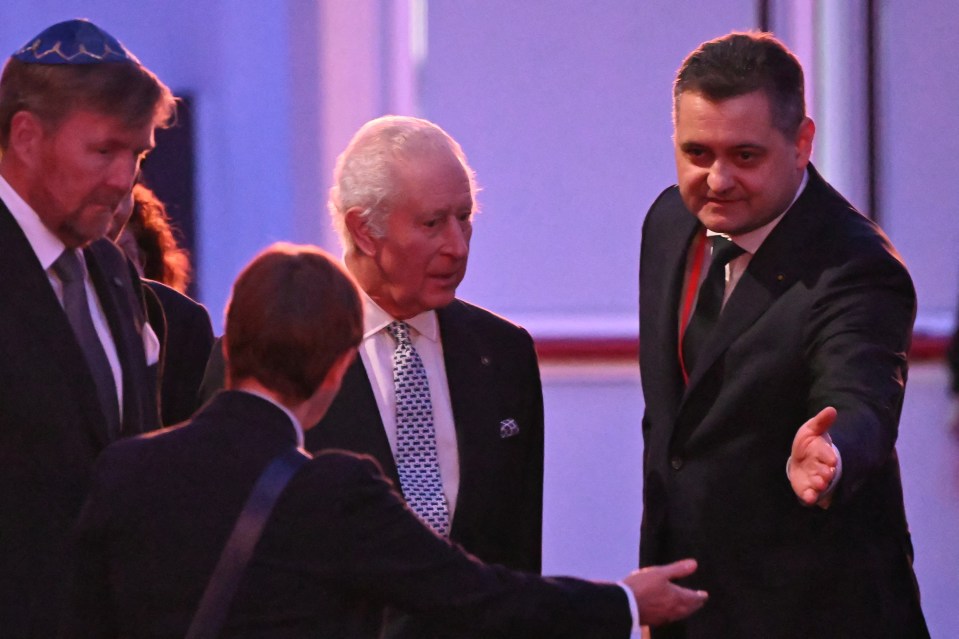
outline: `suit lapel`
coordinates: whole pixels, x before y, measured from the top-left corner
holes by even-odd
[[[495,416],[490,414],[491,406],[487,399],[496,395],[490,388],[493,382],[489,358],[473,330],[464,306],[455,299],[451,304],[438,310],[437,314],[443,348],[444,361],[457,441],[460,477],[457,501],[457,510],[470,503],[472,490],[483,478],[474,476],[475,461],[495,452],[491,450],[491,445],[497,441],[498,433],[489,432],[488,425],[497,424]],[[454,513],[453,526],[455,536],[456,518]]]
[[[647,393],[657,397],[656,405],[668,410],[667,423],[673,423],[684,389],[684,385],[679,360],[679,315],[685,275],[687,250],[701,227],[695,217],[684,208],[677,194],[673,208],[661,223],[661,233],[652,232],[644,246],[643,269],[651,271],[643,274],[643,281],[648,284],[641,289],[641,332],[642,336],[640,361],[644,370],[656,371],[656,375],[645,375],[644,379],[658,382],[655,388],[647,387]],[[648,283],[664,283],[655,287]]]
[[[121,367],[123,380],[123,422],[121,426],[121,435],[137,434],[153,428],[156,424],[148,423],[149,402],[144,403],[144,395],[157,388],[148,375],[142,335],[144,321],[143,310],[133,292],[133,283],[117,253],[112,260],[104,253],[117,250],[106,240],[98,240],[84,250],[87,265],[111,333]],[[116,262],[111,269],[110,262]]]
[[[43,370],[44,386],[49,389],[51,402],[70,406],[72,411],[79,412],[98,450],[108,443],[105,420],[97,396],[97,391],[82,351],[67,318],[46,274],[22,230],[4,204],[0,203],[0,287],[12,308],[16,309],[9,317],[14,324],[3,329],[8,332],[6,338],[16,341],[30,341],[12,346],[35,355],[30,358],[33,375]]]
[[[696,368],[691,371],[685,395],[693,394],[706,373],[721,354],[765,312],[785,288],[786,280],[778,280],[768,267],[773,266],[772,271],[778,271],[775,264],[769,265],[765,268],[754,268],[751,262],[729,299],[709,340],[697,363]],[[756,257],[763,251],[762,247]]]
[[[327,448],[342,448],[371,455],[377,459],[386,475],[391,478],[398,490],[400,485],[395,462],[369,378],[361,358],[357,356],[344,377],[341,389],[324,418],[318,425],[306,432],[307,449],[313,452]]]
[[[695,393],[709,369],[728,347],[754,324],[780,296],[800,279],[803,273],[804,253],[812,244],[814,235],[821,222],[815,202],[825,184],[810,164],[810,179],[803,193],[763,243],[752,259],[726,304],[710,340],[689,380],[683,404]]]

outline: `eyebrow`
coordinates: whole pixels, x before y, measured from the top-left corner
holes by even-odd
[[[730,148],[734,151],[745,150],[765,150],[768,148],[764,145],[756,142],[745,142],[722,148]],[[688,141],[680,144],[679,148],[684,151],[694,148],[698,148],[713,149],[712,145],[694,141]]]

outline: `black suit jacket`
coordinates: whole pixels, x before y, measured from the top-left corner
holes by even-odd
[[[542,393],[538,365],[531,337],[525,330],[482,308],[457,300],[437,312],[456,432],[460,467],[460,484],[450,537],[481,559],[532,572],[541,571],[541,544],[544,435]],[[365,368],[359,356],[348,372],[339,394],[321,424],[307,433],[307,448],[314,451],[333,447],[372,455],[399,487],[395,463]],[[520,429],[517,435],[503,437],[501,423],[512,418]]]
[[[523,329],[486,310],[459,300],[437,311],[458,445],[460,472],[459,492],[450,537],[486,562],[500,563],[515,569],[541,572],[541,549],[544,434],[542,392],[537,360],[531,336]],[[363,361],[358,356],[344,378],[342,387],[324,419],[306,434],[306,448],[315,452],[331,447],[372,455],[398,487],[397,470]],[[201,388],[201,397],[207,399],[223,386],[224,364],[219,340],[215,343]],[[519,429],[518,434],[503,438],[501,428],[503,420],[514,419]]]
[[[906,358],[915,311],[915,293],[907,270],[881,230],[857,212],[811,168],[808,186],[752,259],[724,309],[711,340],[684,388],[678,361],[678,315],[687,248],[702,227],[683,204],[675,187],[666,190],[651,207],[644,224],[640,272],[641,375],[646,406],[644,418],[644,507],[640,563],[647,565],[692,555],[701,565],[689,583],[711,593],[706,607],[688,620],[653,634],[666,637],[927,637],[911,563],[912,550],[904,513],[895,442],[906,377]],[[824,407],[832,405],[839,411],[831,435],[842,456],[843,474],[829,509],[803,507],[795,497],[784,471],[797,428]]]
[[[161,420],[163,425],[172,425],[188,419],[200,406],[199,389],[214,341],[214,337],[210,317],[205,307],[186,295],[160,282],[143,278],[147,312],[150,323],[156,330],[161,342],[162,352],[160,375],[160,398]]]
[[[65,539],[85,497],[95,456],[108,444],[105,424],[90,371],[66,316],[30,244],[5,205],[0,203],[0,320],[0,570],[0,635],[22,637],[50,637],[57,615]],[[155,372],[147,369],[141,334],[144,317],[141,302],[122,254],[109,242],[101,239],[84,250],[85,259],[112,334],[123,371],[123,436],[158,427]]]
[[[231,607],[224,636],[365,638],[378,636],[382,607],[388,604],[434,616],[444,624],[476,629],[488,637],[626,637],[630,626],[626,598],[617,586],[569,579],[547,579],[485,565],[434,534],[417,520],[371,459],[334,451],[322,453],[297,471],[276,504]],[[219,394],[185,425],[111,445],[98,462],[94,487],[78,524],[75,600],[66,635],[80,637],[182,637],[229,533],[257,477],[276,455],[296,444],[294,430],[287,416],[271,403],[247,393],[228,391]]]

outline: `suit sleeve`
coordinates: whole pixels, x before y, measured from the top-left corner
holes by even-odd
[[[866,249],[840,267],[826,272],[825,294],[812,306],[807,331],[808,356],[811,380],[808,409],[810,416],[825,406],[835,406],[839,415],[830,433],[842,456],[843,473],[833,504],[848,500],[885,465],[892,460],[907,373],[907,357],[915,311],[915,293],[906,269],[896,256],[888,252]]]
[[[525,549],[522,568],[531,572],[542,573],[542,535],[545,431],[542,387],[538,362],[532,339],[524,330],[524,336],[528,340],[527,375],[529,382],[527,397],[528,422],[533,428],[533,437],[529,446],[525,467],[526,473],[526,495],[525,503],[529,505],[520,541]]]
[[[328,502],[332,510],[317,507],[318,500],[310,497],[312,491],[291,485],[277,509],[292,518],[286,521],[277,520],[269,529],[292,538],[274,538],[269,547],[289,550],[297,556],[290,557],[319,579],[335,581],[341,587],[369,599],[400,608],[408,612],[422,614],[443,625],[477,632],[478,636],[583,638],[628,637],[632,621],[627,600],[619,586],[566,578],[544,578],[483,563],[422,525],[371,461],[336,454],[321,456],[293,481],[302,486],[313,482],[324,485],[324,494],[336,493],[340,498]],[[314,544],[308,555],[294,549],[304,547],[294,538],[301,530],[338,521],[330,543]]]

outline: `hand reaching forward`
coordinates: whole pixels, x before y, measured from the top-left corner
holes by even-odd
[[[823,492],[828,488],[835,474],[838,461],[828,431],[836,419],[837,411],[832,407],[826,407],[815,416],[802,425],[797,432],[792,445],[790,458],[787,465],[787,476],[796,495],[805,505],[813,505],[819,502]]]
[[[668,565],[647,567],[634,571],[622,581],[633,591],[638,608],[641,624],[655,626],[685,618],[700,608],[708,598],[707,592],[687,589],[672,583],[672,580],[690,575],[697,569],[696,560],[686,559]]]

